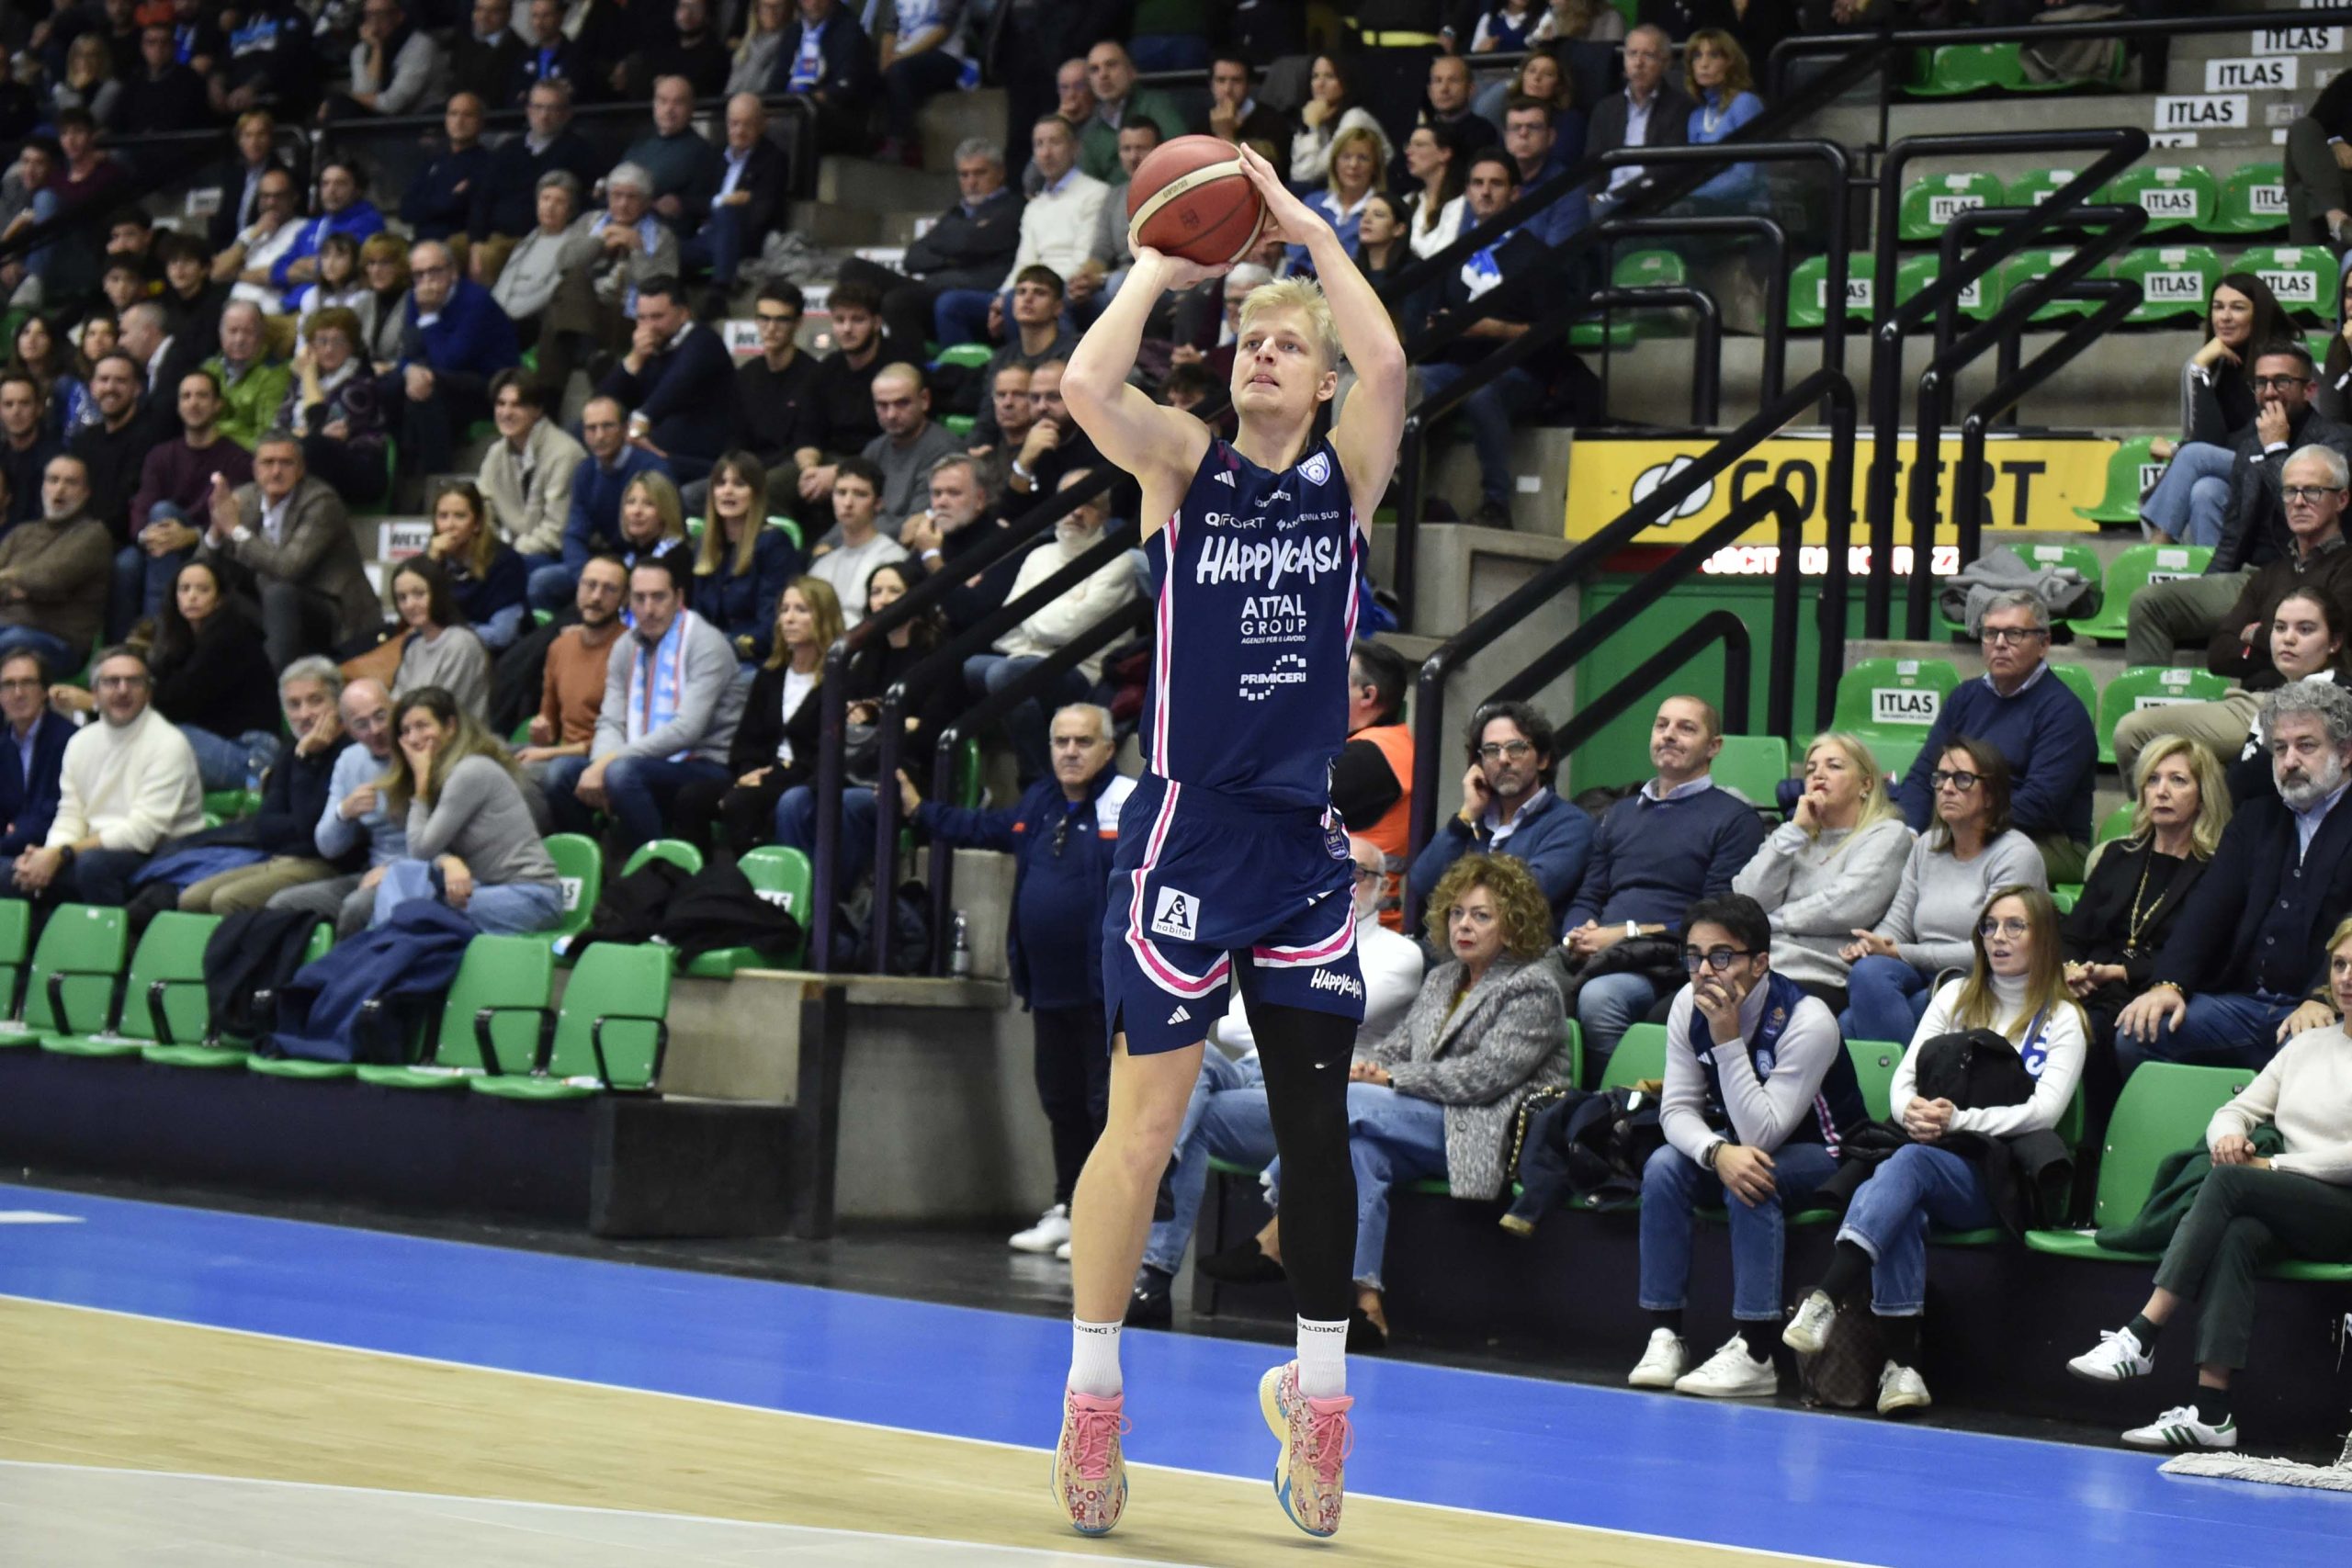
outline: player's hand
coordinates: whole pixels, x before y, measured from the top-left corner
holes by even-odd
[[[1285,243],[1303,243],[1318,229],[1329,234],[1336,231],[1289,189],[1269,161],[1245,144],[1237,151],[1244,172],[1260,195],[1266,208],[1267,226],[1261,233],[1261,243],[1279,235]]]
[[[1147,273],[1164,291],[1182,291],[1205,281],[1223,277],[1230,269],[1231,264],[1205,265],[1145,246],[1136,248],[1135,270]]]

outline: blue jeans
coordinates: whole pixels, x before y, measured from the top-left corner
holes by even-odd
[[[28,626],[0,627],[0,660],[23,652],[36,653],[42,660],[48,676],[53,682],[66,680],[76,674],[90,649],[75,650],[62,638]]]
[[[1008,710],[1001,718],[1016,754],[1020,782],[1024,788],[1050,772],[1049,726],[1051,710],[1085,699],[1089,684],[1079,670],[1065,671],[1046,694],[1050,705],[1032,696]],[[1038,658],[984,653],[969,656],[963,666],[968,690],[977,696],[997,693],[1044,660]]]
[[[125,554],[135,552],[142,563],[142,595],[136,615],[152,618],[159,615],[179,568],[194,557],[195,547],[153,557],[134,544]],[[166,521],[185,524],[202,533],[209,519],[193,521],[173,502],[160,502],[152,506],[145,519],[131,519],[134,531],[148,523]]]
[[[591,762],[586,756],[565,756],[544,762],[526,765],[524,772],[535,780],[547,801],[556,831],[594,835],[593,813],[578,800],[575,791],[578,779]]]
[[[1912,1143],[1881,1164],[1857,1191],[1837,1239],[1854,1242],[1872,1258],[1872,1312],[1881,1316],[1917,1316],[1923,1311],[1927,1239],[1930,1224],[1951,1230],[1983,1228],[1997,1220],[1976,1165],[1955,1154],[1929,1145]]]
[[[683,761],[633,756],[617,758],[605,767],[604,777],[608,814],[613,818],[618,842],[625,852],[662,835],[662,827],[680,787],[701,779],[726,784],[734,777],[723,763],[693,757]]]
[[[989,303],[996,292],[989,289],[948,289],[938,296],[933,308],[936,340],[943,345],[988,342],[987,322]],[[1010,321],[1009,303],[1005,316]]]
[[[1507,505],[1515,488],[1510,465],[1510,437],[1512,421],[1540,400],[1542,387],[1526,370],[1514,367],[1481,386],[1462,403],[1457,412],[1467,423],[1479,466],[1482,500]],[[1425,397],[1433,398],[1453,386],[1468,372],[1465,366],[1440,363],[1420,367]]]
[[[2297,998],[2257,992],[2251,994],[2202,994],[2189,998],[2186,1013],[2177,1025],[2165,1028],[2154,1043],[2117,1035],[2116,1050],[2119,1067],[2126,1077],[2143,1062],[2154,1060],[2260,1069],[2279,1050],[2277,1031],[2300,1002]]]
[[[1849,1005],[1839,1021],[1845,1039],[1884,1041],[1908,1045],[1931,998],[1930,976],[1900,958],[1869,955],[1853,964],[1848,980]]]
[[[558,613],[574,603],[579,572],[557,560],[532,567],[527,580],[526,597],[531,609]],[[538,558],[526,558],[526,561]]]
[[[563,913],[560,890],[551,886],[521,883],[503,885],[475,885],[461,913],[487,934],[519,934],[548,929],[556,924]],[[389,863],[378,889],[371,925],[381,926],[402,903],[416,899],[436,899],[442,897],[433,883],[433,864],[420,860],[405,859]]]
[[[873,790],[852,786],[842,789],[839,864],[836,869],[836,888],[844,893],[856,887],[872,873],[877,809]],[[775,841],[780,845],[797,849],[813,858],[815,852],[816,801],[811,786],[798,785],[785,791],[775,808]]]
[[[1360,1082],[1348,1086],[1349,1151],[1357,1188],[1357,1230],[1352,1278],[1358,1285],[1379,1292],[1388,1219],[1390,1188],[1396,1184],[1447,1176],[1443,1106],[1403,1094],[1387,1086]],[[1279,1160],[1270,1168],[1270,1201],[1279,1207]]]
[[[888,136],[902,145],[920,145],[918,113],[924,100],[956,87],[963,72],[963,62],[942,48],[933,48],[898,59],[882,74],[882,83],[888,104]]]
[[[721,207],[712,209],[703,230],[681,242],[681,261],[690,267],[707,269],[714,284],[723,288],[730,287],[744,250],[744,236],[741,216],[742,208]]]
[[[1726,1206],[1733,1263],[1733,1317],[1739,1322],[1778,1321],[1781,1314],[1785,1212],[1820,1186],[1837,1168],[1836,1159],[1818,1143],[1789,1143],[1771,1152],[1776,1194],[1751,1207],[1728,1192],[1720,1179],[1670,1145],[1657,1149],[1645,1167],[1640,1217],[1639,1305],[1646,1312],[1679,1311],[1686,1303],[1694,1206],[1702,1197]]]
[[[2199,441],[2181,445],[2141,509],[2143,525],[2186,545],[2217,546],[2224,527],[2234,455],[2231,449]]]
[[[1645,1019],[1658,998],[1657,989],[1650,980],[1639,974],[1624,973],[1600,976],[1585,982],[1578,993],[1577,1010],[1589,1070],[1597,1077],[1629,1026]]]
[[[1262,1169],[1277,1154],[1261,1066],[1255,1055],[1236,1062],[1213,1046],[1204,1052],[1202,1065],[1180,1129],[1170,1181],[1173,1205],[1170,1218],[1152,1224],[1143,1262],[1170,1275],[1177,1273],[1190,1244],[1206,1187],[1211,1157]]]
[[[277,761],[280,748],[278,737],[265,731],[251,731],[232,739],[198,727],[180,726],[181,731],[197,755],[202,789],[208,792],[247,788]]]

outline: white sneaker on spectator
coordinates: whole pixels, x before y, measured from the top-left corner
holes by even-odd
[[[1686,1343],[1669,1329],[1661,1326],[1653,1330],[1645,1353],[1627,1379],[1629,1386],[1663,1390],[1673,1389],[1689,1363]]]
[[[1058,1261],[1070,1262],[1072,1256],[1072,1244],[1066,1239],[1056,1247],[1054,1255]]]
[[[1778,1374],[1770,1359],[1759,1363],[1751,1357],[1745,1338],[1736,1333],[1701,1367],[1673,1382],[1676,1393],[1714,1398],[1770,1398],[1778,1393]]]
[[[1836,1305],[1825,1292],[1817,1290],[1808,1293],[1799,1304],[1783,1332],[1782,1343],[1802,1354],[1818,1354],[1825,1346],[1830,1327],[1836,1317]]]
[[[2194,1404],[2185,1404],[2164,1411],[2152,1424],[2124,1431],[2121,1441],[2133,1447],[2154,1449],[2235,1450],[2239,1435],[2233,1416],[2219,1426],[2210,1426],[2199,1419]]]
[[[1057,1203],[1045,1210],[1036,1224],[1009,1238],[1009,1244],[1013,1249],[1033,1253],[1050,1253],[1069,1241],[1071,1232],[1067,1205]]]
[[[1888,1360],[1883,1367],[1880,1378],[1876,1411],[1883,1416],[1908,1409],[1925,1409],[1933,1403],[1923,1378],[1917,1370]]]
[[[2142,1346],[2129,1328],[2102,1332],[2098,1347],[2067,1362],[2069,1372],[2083,1380],[2096,1382],[2117,1382],[2150,1374],[2154,1369],[2153,1358]]]

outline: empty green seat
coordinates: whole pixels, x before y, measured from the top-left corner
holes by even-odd
[[[2140,545],[2128,547],[2108,562],[2102,584],[2102,597],[2098,611],[2088,618],[2068,622],[2076,636],[2119,641],[2127,635],[2129,602],[2140,590],[2152,584],[2201,575],[2213,552],[2211,547]]]
[[[30,906],[22,899],[0,899],[0,1009],[13,1017],[17,1010],[18,997],[29,948]]]
[[[2125,319],[2127,325],[2201,317],[2206,312],[2212,289],[2222,277],[2222,265],[2216,252],[2203,244],[2133,249],[2114,259],[2108,267],[2109,276],[2139,283],[2143,297]]]
[[[1623,288],[1684,285],[1690,279],[1683,257],[1674,251],[1663,249],[1645,249],[1627,252],[1618,256],[1611,272],[1611,287]]]
[[[2098,524],[2132,524],[2140,521],[2140,499],[2160,476],[2165,463],[2153,456],[2154,436],[2143,435],[2122,440],[2109,457],[2105,491],[2094,507],[2075,507],[2076,516]],[[2112,594],[2103,597],[2100,614],[2093,619],[2104,621]],[[2111,582],[2115,573],[2111,565],[2107,576]],[[2078,620],[2073,624],[2081,632],[2085,624]]]
[[[1906,304],[1929,288],[1939,276],[1940,258],[1933,253],[1905,256],[1898,264],[1895,293],[1897,304]],[[1979,321],[1989,316],[1997,304],[1997,288],[1987,289],[1987,278],[1977,277],[1962,289],[1957,302],[1960,318]],[[1931,311],[1928,321],[1935,318]]]
[[[1838,681],[1832,728],[1855,734],[1871,745],[1875,753],[1881,739],[1922,741],[1939,716],[1942,700],[1960,684],[1959,669],[1948,660],[1875,658],[1858,660]]]
[[[1912,79],[1905,85],[1908,95],[1919,97],[1948,97],[1991,90],[2014,90],[2025,85],[2018,46],[2012,42],[1950,45],[1917,51]]]
[[[972,369],[984,369],[995,352],[991,345],[984,343],[948,344],[939,350],[933,362],[935,367],[956,367]]]
[[[2203,168],[2191,165],[2154,165],[2132,168],[2109,182],[2103,196],[2107,202],[2118,205],[2138,204],[2147,212],[2148,221],[2143,232],[2153,233],[2179,229],[2210,231],[2220,209],[2219,183]]]
[[[2055,271],[2075,255],[2072,247],[2024,250],[2014,254],[2000,266],[2001,288],[2005,299],[2014,296],[2021,289]],[[2046,301],[2031,314],[2032,322],[2047,322],[2069,316],[2087,314],[2095,308],[2086,301],[2063,299]]]
[[[2223,177],[2219,186],[2217,214],[2212,227],[2218,232],[2233,235],[2252,235],[2274,232],[2287,228],[2289,215],[2284,188],[2283,165],[2276,162],[2245,164]]]
[[[55,1032],[98,1032],[107,1027],[115,980],[122,972],[128,951],[127,919],[122,909],[68,904],[53,911],[35,949],[19,1019],[0,1023],[0,1047],[32,1046]]]
[[[1630,1088],[1640,1081],[1664,1078],[1667,1050],[1667,1031],[1663,1024],[1643,1022],[1630,1025],[1605,1063],[1599,1089]]]
[[[1812,256],[1798,265],[1791,273],[1787,323],[1792,330],[1820,331],[1826,325],[1827,310],[1828,264],[1826,257]],[[1868,253],[1856,253],[1849,256],[1847,288],[1847,314],[1849,329],[1867,324],[1874,315],[1874,257]]]
[[[170,1040],[201,1041],[209,1031],[209,1005],[204,985],[203,954],[220,917],[168,910],[153,917],[131,958],[118,1018],[96,1032],[60,1032],[42,1039],[42,1049],[57,1054],[90,1057],[119,1057],[140,1055],[145,1047]]]
[[[2005,205],[2015,207],[2036,207],[2075,180],[2080,171],[2070,168],[2052,168],[2028,172],[2014,178],[2007,184]]]
[[[665,1018],[671,987],[672,953],[663,947],[600,942],[582,954],[566,987],[544,1069],[527,1075],[495,1072],[468,1079],[471,1091],[503,1099],[541,1101],[586,1098],[610,1089],[650,1090],[657,1082],[669,1039]]]
[[[1604,349],[1620,350],[1630,348],[1639,336],[1634,324],[1629,314],[1619,312],[1605,319],[1598,317],[1576,322],[1569,328],[1568,340],[1570,349],[1589,352]]]
[[[695,977],[727,978],[742,967],[798,967],[805,954],[805,927],[809,918],[812,873],[808,856],[798,849],[770,845],[752,850],[739,863],[755,891],[804,925],[804,942],[787,951],[767,953],[747,946],[717,949],[698,955],[685,965],[684,973]]]
[[[1898,209],[1898,234],[1905,242],[1936,241],[1958,215],[1975,209],[2003,205],[2004,191],[1996,175],[1977,172],[1929,175],[1912,182],[1901,194]]]
[[[622,872],[623,877],[632,874],[652,860],[662,860],[680,867],[690,874],[698,873],[704,868],[705,861],[701,850],[686,840],[674,839],[658,839],[640,845],[627,858]]]
[[[2115,727],[2125,716],[2140,709],[2177,704],[2218,701],[2233,688],[2233,682],[2208,671],[2188,667],[2145,666],[2130,668],[2105,687],[2098,708],[2099,758],[2103,763],[2116,761],[2111,739]]]
[[[601,848],[593,838],[581,834],[559,833],[546,839],[546,847],[557,869],[562,898],[562,915],[550,932],[550,943],[561,962],[568,939],[587,928],[601,894],[603,858]]]
[[[2337,265],[2329,249],[2318,246],[2262,246],[2247,249],[2233,260],[2232,270],[2251,273],[2269,286],[2284,311],[2299,320],[2325,321],[2334,315],[2337,303]]]
[[[1711,769],[1715,784],[1736,791],[1759,809],[1778,812],[1777,785],[1791,774],[1788,742],[1777,736],[1725,736],[1722,738],[1722,748]]]
[[[481,935],[470,941],[419,1062],[414,1066],[359,1065],[355,1075],[361,1082],[383,1088],[426,1090],[459,1089],[483,1074],[484,1053],[494,1053],[502,1071],[527,1074],[537,1060],[542,1033],[552,1014],[548,1005],[554,964],[547,942],[537,935]]]
[[[2151,1062],[2135,1068],[2125,1084],[2104,1138],[2094,1207],[2096,1227],[2122,1224],[2136,1216],[2153,1190],[2158,1167],[2173,1153],[2202,1145],[2204,1132],[2215,1111],[2253,1082],[2253,1070]],[[2153,1262],[2154,1254],[2117,1252],[2099,1247],[2090,1231],[2053,1229],[2030,1231],[2024,1240],[2034,1250],[2067,1257],[2120,1262]]]
[[[245,1067],[253,1058],[253,1042],[210,1032],[212,1022],[208,1003],[203,1011],[204,1030],[188,1035],[181,1032],[186,1001],[168,1002],[157,1021],[159,1043],[144,1046],[140,1053],[145,1061],[163,1066],[209,1070],[226,1070]],[[334,929],[322,921],[314,927],[302,956],[305,965],[323,956],[333,944]],[[193,981],[176,978],[168,982],[168,998],[176,998],[181,991],[193,987],[201,993],[203,983],[200,975]]]

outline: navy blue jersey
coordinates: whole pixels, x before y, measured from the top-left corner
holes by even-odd
[[[1155,660],[1147,705],[1146,765],[1163,777],[1263,807],[1324,809],[1329,802],[1329,769],[1347,741],[1347,671],[1355,631],[1356,591],[1363,547],[1344,473],[1328,441],[1319,442],[1280,475],[1261,468],[1219,438],[1209,446],[1177,511],[1147,547],[1158,592]]]

